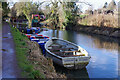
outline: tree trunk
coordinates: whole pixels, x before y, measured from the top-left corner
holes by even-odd
[[[31,28],[31,20],[28,20],[29,24],[28,22],[28,27]]]
[[[32,22],[30,17],[31,16],[24,13],[28,21],[28,28],[31,28],[31,24]]]

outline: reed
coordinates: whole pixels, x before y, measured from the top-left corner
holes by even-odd
[[[81,20],[78,21],[78,24],[87,25],[92,26],[105,27],[103,26],[107,27],[120,28],[118,25],[118,15],[114,15],[110,14],[106,15],[102,14],[95,14],[93,15],[89,15],[85,18]]]

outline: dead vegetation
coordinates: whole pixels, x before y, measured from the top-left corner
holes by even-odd
[[[90,15],[84,19],[78,21],[79,24],[86,25],[95,26],[102,27],[106,26],[104,27],[109,27],[118,28],[119,27],[118,24],[118,17],[119,16],[110,14],[106,15],[102,14],[97,14],[95,15]]]
[[[55,68],[54,68],[52,60],[49,58],[45,58],[42,54],[38,44],[36,42],[26,41],[27,45],[28,44],[29,51],[28,54],[29,52],[27,59],[28,57],[28,59],[32,64],[33,65],[34,65],[35,70],[39,70],[40,72],[40,73],[44,74],[46,78],[66,78],[66,76],[65,75],[56,73]]]

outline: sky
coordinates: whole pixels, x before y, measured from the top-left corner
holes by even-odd
[[[108,4],[113,0],[79,0],[82,1],[87,2],[91,4],[92,4],[92,8],[95,9],[102,8],[104,5],[106,1]],[[83,10],[89,9],[88,8],[88,6],[83,4]],[[120,0],[115,0],[116,4],[120,1]]]
[[[80,1],[76,4],[78,4],[82,5],[81,8],[82,6],[82,11],[84,11],[88,9],[89,7],[89,6],[82,3],[82,4],[80,2],[89,2],[87,3],[92,4],[93,11],[95,9],[102,8],[104,5],[106,1],[108,4],[113,0],[78,0]],[[11,1],[16,2],[21,1],[22,2],[29,1],[27,0],[8,0],[8,2],[13,2]],[[34,2],[39,2],[37,1],[41,2],[46,1],[46,2],[50,2],[50,0],[31,0]],[[120,0],[115,0],[115,1],[117,4]],[[72,0],[70,1],[74,1],[76,0]],[[64,1],[65,1],[66,0],[64,0]]]

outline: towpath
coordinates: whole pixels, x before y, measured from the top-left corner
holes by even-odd
[[[2,78],[20,78],[20,70],[17,63],[15,51],[15,47],[12,35],[10,31],[10,27],[8,23],[4,22],[3,21],[2,28]]]

